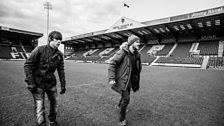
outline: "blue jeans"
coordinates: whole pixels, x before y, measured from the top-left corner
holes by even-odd
[[[48,117],[50,122],[56,121],[57,109],[58,104],[57,103],[57,98],[58,94],[57,93],[57,89],[55,85],[54,87],[53,87],[49,89],[47,89],[37,88],[37,92],[33,93],[34,103],[35,112],[36,118],[36,124],[39,126],[44,125],[46,124],[45,111],[45,107],[44,103],[45,99],[45,93],[47,94],[48,98],[48,99],[50,102],[50,108]]]

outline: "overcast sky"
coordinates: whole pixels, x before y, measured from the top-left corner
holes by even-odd
[[[139,22],[148,21],[156,19],[179,15],[212,8],[222,6],[224,6],[224,0],[0,0],[0,26],[4,26],[23,30],[36,32],[43,33],[44,37],[39,40],[41,45],[46,43],[47,21],[47,11],[44,7],[43,4],[48,1],[52,4],[52,10],[50,10],[50,24],[49,31],[56,30],[62,32],[63,38],[95,31],[107,29],[115,23],[119,19],[124,16]],[[124,7],[123,4],[124,2],[130,6],[130,8]]]

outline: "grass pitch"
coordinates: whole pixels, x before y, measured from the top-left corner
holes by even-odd
[[[144,66],[141,75],[140,90],[136,93],[131,92],[131,100],[128,109],[127,118],[128,126],[224,126],[224,71],[208,70],[195,69],[154,67]],[[96,64],[84,63],[66,62],[65,67],[67,87],[67,92],[63,95],[59,95],[59,109],[57,117],[60,126],[116,126],[118,121],[118,111],[115,107],[119,100],[120,96],[115,92],[110,89],[107,78],[107,72],[108,64]],[[35,117],[33,107],[33,100],[32,96],[26,88],[26,84],[24,81],[24,77],[23,67],[24,61],[0,61],[0,126],[33,126],[35,123]],[[47,118],[49,104],[46,96],[46,116]],[[58,82],[58,87],[60,87],[60,83]]]

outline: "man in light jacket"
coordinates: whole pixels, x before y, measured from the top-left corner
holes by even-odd
[[[118,106],[120,109],[119,125],[121,126],[125,126],[126,124],[126,110],[130,100],[130,94],[131,88],[135,93],[138,89],[139,91],[140,73],[142,68],[141,63],[141,58],[139,52],[138,52],[140,44],[140,38],[134,35],[130,35],[128,38],[127,46],[123,46],[112,58],[111,62],[110,62],[108,70],[109,84],[110,84],[112,89],[120,94],[121,94],[121,98],[119,102]]]

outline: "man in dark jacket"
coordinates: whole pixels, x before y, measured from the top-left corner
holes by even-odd
[[[124,126],[126,125],[126,110],[130,100],[130,95],[131,87],[134,92],[136,92],[139,88],[140,74],[142,66],[141,65],[141,61],[140,54],[138,53],[140,42],[140,38],[134,35],[130,35],[128,38],[127,46],[125,46],[114,55],[109,65],[108,73],[109,79],[109,84],[111,84],[111,88],[120,94],[121,94],[121,98],[119,103],[118,106],[120,108],[120,112],[119,125]]]
[[[50,126],[58,126],[58,124],[56,120],[57,108],[57,97],[56,78],[54,74],[55,70],[57,69],[61,85],[61,90],[60,94],[64,94],[66,90],[65,85],[66,84],[65,79],[64,66],[63,53],[58,50],[58,46],[60,45],[62,38],[62,34],[57,31],[53,31],[49,34],[48,39],[48,44],[46,45],[36,47],[32,52],[30,56],[26,61],[24,65],[24,70],[26,78],[25,81],[27,82],[28,86],[28,90],[32,93],[34,100],[35,111],[36,117],[36,122],[37,126],[45,126],[46,124],[44,105],[45,97],[45,93],[46,93],[50,102],[49,119]]]

